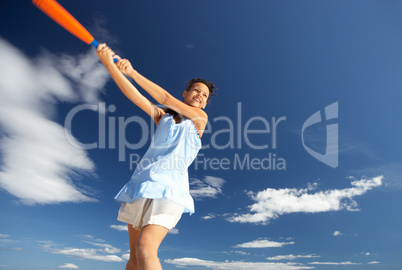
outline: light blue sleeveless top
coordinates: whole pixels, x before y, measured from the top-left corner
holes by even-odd
[[[166,198],[184,207],[184,212],[194,214],[194,201],[190,194],[188,172],[188,168],[196,157],[202,145],[198,132],[193,122],[189,119],[182,116],[182,122],[175,124],[172,114],[165,114],[161,118],[151,141],[151,145],[138,164],[130,180],[120,191],[115,197],[115,200],[121,203],[125,202],[130,203],[139,197],[156,199],[161,198]]]

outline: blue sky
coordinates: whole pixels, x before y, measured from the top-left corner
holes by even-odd
[[[401,264],[402,238],[402,173],[401,116],[402,58],[402,1],[321,1],[118,1],[59,1],[101,42],[105,42],[119,54],[129,59],[139,72],[179,98],[186,81],[194,77],[203,77],[215,83],[219,89],[206,109],[210,123],[202,139],[204,147],[189,170],[196,211],[192,216],[184,215],[176,228],[169,233],[161,246],[159,256],[164,269],[365,269],[399,269]],[[124,269],[129,247],[125,225],[115,220],[119,206],[112,198],[128,180],[135,167],[135,159],[145,153],[154,127],[147,115],[128,101],[111,80],[92,49],[54,23],[28,1],[1,1],[0,8],[0,269]]]

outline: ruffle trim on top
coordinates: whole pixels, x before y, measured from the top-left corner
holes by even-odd
[[[140,183],[135,183],[131,181],[124,186],[114,198],[117,202],[122,203],[132,203],[135,199],[140,198],[146,198],[157,199],[166,198],[184,207],[184,213],[189,213],[190,215],[195,212],[194,207],[194,203],[193,199],[190,194],[156,182],[148,181]]]

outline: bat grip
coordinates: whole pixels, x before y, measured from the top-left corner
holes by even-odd
[[[89,45],[93,46],[96,50],[99,44],[99,42],[94,39]]]
[[[93,46],[96,50],[99,45],[99,42],[94,39],[89,45]],[[113,59],[114,63],[115,63],[119,60],[116,58]]]

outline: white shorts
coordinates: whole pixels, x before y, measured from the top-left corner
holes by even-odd
[[[140,230],[145,226],[150,224],[159,225],[164,227],[170,230],[178,223],[185,208],[165,198],[159,199],[138,198],[132,203],[123,203],[119,210],[118,220],[132,225],[135,230]]]

